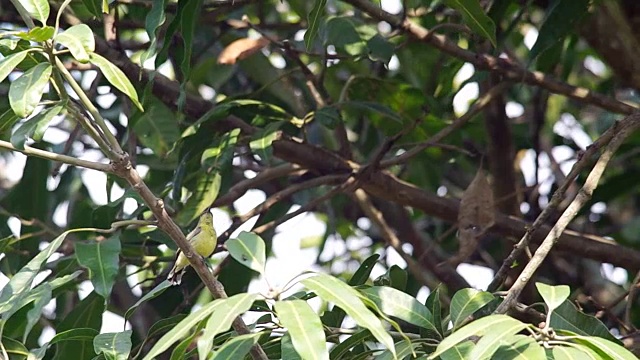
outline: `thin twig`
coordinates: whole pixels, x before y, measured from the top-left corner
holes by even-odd
[[[616,123],[612,128],[615,134],[612,139],[603,150],[601,155],[588,176],[583,186],[576,197],[555,224],[511,288],[504,300],[498,307],[495,312],[498,313],[506,313],[514,305],[523,289],[533,276],[535,272],[542,263],[553,247],[562,233],[584,205],[591,197],[608,163],[615,152],[628,136],[640,127],[640,112],[629,116],[630,120]]]
[[[366,192],[362,189],[358,189],[352,194],[362,210],[373,223],[378,227],[381,232],[383,237],[388,245],[392,247],[403,259],[407,263],[407,267],[413,276],[421,283],[431,289],[437,288],[438,284],[428,277],[427,277],[425,272],[416,260],[408,254],[402,249],[402,243],[400,240],[386,222],[381,212],[374,206]]]
[[[67,164],[108,173],[113,173],[112,167],[108,164],[99,163],[80,159],[35,148],[25,145],[23,149],[17,148],[8,142],[0,140],[0,148],[19,152],[23,154],[37,157],[53,161],[58,161]]]
[[[462,116],[446,127],[441,130],[430,138],[430,139],[395,157],[381,162],[379,167],[385,168],[402,163],[419,154],[426,149],[439,143],[447,136],[459,129],[476,115],[488,104],[504,91],[510,87],[511,83],[506,82],[495,86],[477,100],[475,104]]]

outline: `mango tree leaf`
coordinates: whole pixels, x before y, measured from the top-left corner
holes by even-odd
[[[67,231],[62,234],[52,241],[45,249],[41,251],[33,258],[17,273],[11,278],[9,282],[5,285],[0,293],[0,313],[4,312],[11,307],[15,297],[30,289],[36,276],[45,262],[59,247],[65,238],[71,231]]]
[[[483,336],[475,345],[469,356],[473,359],[493,359],[494,352],[507,340],[515,341],[519,340],[511,336],[522,330],[522,323],[513,323],[511,324],[497,326]]]
[[[149,48],[141,56],[141,65],[156,54],[157,37],[156,35],[158,30],[166,20],[165,11],[167,0],[153,0],[152,7],[145,19],[145,28],[150,40]]]
[[[25,50],[10,55],[5,57],[4,59],[0,60],[0,82],[4,81],[9,74],[16,68],[16,66],[22,62],[28,54],[29,50]]]
[[[392,316],[400,319],[417,326],[431,330],[438,334],[438,329],[434,326],[431,313],[427,308],[413,297],[399,290],[385,286],[375,286],[360,290],[364,294],[377,305],[381,312],[388,316]]]
[[[536,41],[529,54],[529,61],[533,61],[540,54],[551,47],[572,32],[577,24],[588,11],[589,0],[556,0],[550,9],[546,12],[546,16],[540,29]],[[573,14],[568,18],[566,14]]]
[[[91,14],[96,17],[102,17],[103,12],[102,11],[102,4],[103,0],[82,0],[82,1],[84,5]]]
[[[23,149],[26,141],[28,138],[32,138],[36,142],[41,141],[50,122],[61,112],[64,107],[62,103],[50,108],[42,111],[26,121],[15,130],[11,137],[11,142],[16,148]]]
[[[50,26],[45,26],[41,27],[35,27],[31,29],[27,32],[21,32],[16,34],[16,36],[24,40],[32,41],[37,42],[42,42],[48,40],[52,38],[55,32],[54,28]]]
[[[115,333],[104,333],[96,336],[93,340],[93,346],[96,354],[104,354],[105,358],[115,360],[124,360],[128,359],[132,344],[131,338],[132,332],[131,330]]]
[[[591,336],[577,336],[573,340],[586,346],[595,351],[596,353],[601,354],[602,358],[609,358],[615,360],[632,360],[638,358],[622,346],[616,343],[599,337]]]
[[[345,311],[350,316],[354,319],[357,324],[370,330],[374,337],[395,354],[394,344],[391,337],[384,327],[381,321],[367,308],[359,297],[359,293],[354,289],[341,281],[331,276],[319,273],[314,276],[301,281],[304,286],[313,291],[319,296],[326,301],[332,302]]]
[[[470,354],[475,345],[472,341],[464,341],[449,349],[440,355],[440,360],[465,360],[469,359]]]
[[[42,97],[44,89],[48,82],[52,72],[52,66],[48,63],[40,63],[27,71],[17,79],[11,83],[9,91],[9,100],[11,107],[17,116],[24,118],[29,116],[32,113]]]
[[[304,359],[312,359],[327,360],[329,359],[323,327],[318,315],[313,311],[306,301],[300,300],[289,300],[287,301],[279,301],[275,303],[274,307],[281,324],[288,329],[294,347],[297,353]]]
[[[451,303],[451,320],[453,323],[453,330],[455,331],[467,317],[471,315],[494,299],[494,296],[490,293],[470,288],[459,290],[453,297]]]
[[[67,47],[75,59],[82,63],[86,63],[90,61],[90,55],[88,54],[95,52],[95,41],[91,28],[85,24],[78,24],[69,28],[55,37],[55,41]]]
[[[438,356],[471,336],[482,336],[486,334],[493,333],[494,331],[502,333],[504,336],[514,334],[525,328],[527,325],[509,316],[500,314],[501,315],[492,315],[479,319],[468,324],[454,332],[443,340],[432,354],[427,359],[434,359]]]
[[[216,198],[219,192],[221,183],[221,176],[219,172],[212,170],[211,172],[207,171],[202,172],[199,176],[194,190],[177,218],[178,223],[186,225],[196,218],[211,205]]]
[[[14,339],[7,337],[3,336],[1,340],[3,345],[4,349],[10,357],[10,359],[25,359],[29,351],[24,345],[24,344]]]
[[[20,3],[29,14],[32,18],[36,19],[45,25],[50,13],[50,7],[47,0],[20,0]]]
[[[313,7],[311,11],[308,15],[308,28],[304,35],[304,40],[307,50],[310,50],[319,30],[322,20],[323,22],[325,11],[325,7],[328,0],[316,0]]]
[[[435,325],[437,331],[441,339],[444,334],[444,330],[442,324],[442,311],[440,299],[440,288],[439,286],[430,293],[425,303],[425,305],[429,310],[432,316],[434,325]]]
[[[224,244],[232,257],[237,261],[247,267],[263,275],[266,261],[265,243],[261,237],[253,233],[242,231],[237,238],[230,239]]]
[[[403,340],[395,344],[395,348],[398,354],[394,355],[390,350],[386,350],[375,358],[377,360],[385,360],[404,359],[414,354],[417,346],[409,340]]]
[[[446,4],[460,12],[466,25],[467,25],[477,34],[489,40],[495,48],[497,44],[496,39],[496,28],[494,23],[484,12],[478,0],[445,0]]]
[[[147,110],[139,116],[133,125],[134,130],[141,143],[152,150],[154,154],[161,158],[165,158],[180,138],[180,131],[173,112],[165,105],[154,97],[152,101],[145,103]]]
[[[380,115],[402,123],[403,119],[400,115],[388,107],[379,103],[368,101],[347,101],[337,104],[344,107],[345,107],[372,112],[376,113]]]
[[[617,342],[619,341],[610,333],[608,329],[601,321],[594,317],[586,314],[577,310],[575,306],[570,301],[566,300],[551,314],[549,326],[556,330],[566,330],[579,335],[602,337],[613,342]]]
[[[135,89],[128,78],[120,69],[105,58],[95,53],[90,53],[90,62],[99,68],[107,80],[120,91],[126,95],[127,95],[140,111],[145,111],[139,101],[137,93]]]
[[[292,342],[290,334],[288,332],[283,335],[280,342],[281,344],[281,358],[284,359],[299,360],[303,360],[295,349]]]
[[[109,296],[119,269],[119,258],[121,246],[119,237],[114,236],[105,240],[86,244],[80,243],[76,243],[75,248],[75,254],[79,264],[89,270],[91,281],[94,288],[97,293],[107,299]]]
[[[243,293],[234,296],[222,302],[208,320],[204,332],[197,342],[197,346],[200,360],[206,360],[211,350],[214,338],[219,334],[228,330],[231,326],[234,319],[248,311],[258,295],[253,294]]]
[[[365,341],[372,340],[373,336],[369,330],[363,329],[348,337],[348,338],[341,342],[333,348],[330,353],[330,359],[341,359],[343,355],[349,352],[349,350],[357,345],[362,343]]]
[[[512,335],[501,340],[500,345],[492,357],[493,360],[516,360],[539,359],[545,359],[545,349],[537,343],[532,337],[523,335]]]
[[[133,313],[142,303],[152,299],[158,296],[164,292],[168,288],[172,286],[171,282],[165,280],[159,284],[153,289],[146,294],[141,298],[125,312],[125,316],[124,317],[126,321]]]
[[[551,350],[551,355],[553,360],[599,360],[601,359],[600,355],[596,353],[588,347],[578,344],[574,344],[575,346],[554,346]],[[547,349],[547,354],[549,351]]]
[[[61,333],[72,329],[79,328],[92,329],[97,332],[101,329],[102,321],[102,317],[105,310],[105,299],[93,291],[75,307],[62,321],[58,326],[56,330]],[[82,337],[73,340],[63,341],[58,344],[56,353],[54,360],[65,360],[70,358],[77,359],[92,359],[95,355],[93,348],[93,338]]]
[[[536,283],[535,285],[546,304],[549,312],[553,312],[557,308],[568,298],[570,294],[570,290],[569,286],[564,285],[556,286],[552,286],[542,283]]]
[[[22,341],[26,342],[29,334],[36,322],[39,321],[42,315],[43,309],[50,301],[52,297],[52,286],[48,283],[44,283],[38,287],[34,294],[35,299],[34,303],[33,308],[28,311],[27,316],[27,321],[23,335]]]
[[[237,336],[228,341],[215,352],[212,358],[214,360],[241,359],[247,354],[248,354],[251,348],[258,340],[262,334],[260,333],[254,333],[250,334],[246,334]]]

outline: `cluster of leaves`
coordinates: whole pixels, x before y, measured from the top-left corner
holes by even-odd
[[[384,263],[372,249],[351,255],[362,260],[354,273],[337,277],[320,273],[302,273],[282,289],[266,295],[245,292],[251,278],[263,279],[273,233],[244,232],[224,243],[231,259],[218,276],[232,296],[215,300],[201,290],[194,275],[185,280],[185,300],[166,282],[155,281],[167,267],[168,256],[161,244],[175,250],[174,242],[148,222],[150,211],[133,189],[113,201],[110,196],[114,183],[127,188],[127,183],[109,173],[106,205],[96,206],[76,169],[66,168],[53,192],[47,190],[50,162],[29,156],[21,182],[2,195],[0,221],[2,271],[11,278],[0,294],[0,330],[3,350],[11,359],[78,358],[185,358],[214,359],[243,358],[258,343],[270,358],[297,359],[425,358],[429,359],[542,358],[634,359],[601,321],[578,310],[569,299],[569,286],[536,285],[546,305],[545,322],[538,327],[505,315],[490,315],[502,299],[490,293],[467,288],[455,292],[446,307],[447,292],[433,287],[424,305],[415,298],[421,283],[398,266],[389,266],[386,274],[372,283],[368,281],[375,264]],[[385,138],[411,128],[397,144],[404,150],[446,127],[455,93],[462,85],[453,80],[463,63],[458,59],[443,59],[438,51],[384,34],[365,16],[351,16],[341,1],[328,17],[326,0],[287,2],[292,14],[269,13],[270,20],[290,17],[307,19],[305,36],[295,46],[300,61],[311,63],[329,47],[335,50],[335,63],[323,68],[323,89],[337,101],[309,106],[315,96],[302,77],[282,81],[288,73],[274,67],[260,50],[268,41],[247,41],[236,34],[221,37],[221,45],[240,49],[218,62],[196,57],[195,50],[212,35],[196,27],[205,4],[200,0],[154,1],[141,7],[116,4],[125,19],[143,20],[149,48],[133,55],[141,64],[153,58],[156,68],[171,62],[181,86],[169,105],[148,86],[138,93],[131,79],[109,59],[96,52],[96,35],[87,24],[61,25],[68,9],[88,22],[110,11],[108,1],[65,1],[58,4],[54,27],[50,25],[50,4],[45,0],[16,1],[17,8],[39,23],[0,32],[0,82],[11,79],[0,121],[2,147],[59,161],[38,148],[61,152],[70,151],[42,142],[46,129],[60,119],[86,130],[106,156],[111,135],[120,143],[134,142],[131,156],[150,169],[144,181],[173,211],[175,221],[184,228],[245,176],[236,171],[283,165],[273,154],[273,142],[283,135],[304,137],[307,142],[335,149],[334,131],[344,125],[359,136],[352,142],[355,160],[367,159]],[[392,168],[393,173],[429,191],[444,186],[465,188],[446,172],[464,169],[471,186],[462,196],[464,209],[457,215],[460,228],[489,230],[496,218],[487,215],[491,191],[481,170],[472,181],[475,164],[463,151],[452,155],[429,148],[410,167]],[[563,13],[585,14],[589,1],[556,1],[541,22],[539,36],[526,59],[538,69],[552,71],[551,65],[564,60],[563,79],[569,78],[578,47],[570,35],[580,15],[564,22]],[[456,10],[462,24],[493,47],[522,42],[520,34],[504,34],[506,19],[521,19],[515,1],[500,2],[485,14],[478,0],[446,0],[442,6]],[[331,201],[326,232],[319,244],[319,253],[333,234],[344,238],[364,234],[341,197]],[[73,62],[101,71],[97,83],[121,94],[112,105],[101,107],[64,64]],[[223,101],[193,121],[182,117],[188,97],[201,85],[215,90]],[[307,203],[315,188],[290,201],[281,199],[261,214],[256,227],[284,217],[293,205]],[[451,148],[460,149],[467,141],[482,143],[485,132],[475,123],[451,136]],[[134,325],[132,330],[101,334],[102,316],[109,309]],[[249,334],[238,335],[230,326],[243,314],[259,315]],[[57,228],[51,219],[55,209],[70,201],[68,231]],[[477,234],[460,240],[460,262],[470,257],[478,247]],[[427,222],[426,229],[436,235],[444,233],[443,223],[417,213],[411,220]],[[246,134],[238,128],[219,130],[218,125],[233,116],[256,131]],[[10,216],[24,221],[19,238],[13,235],[6,224]],[[136,297],[126,280],[136,276],[143,285],[143,295]],[[439,16],[429,14],[418,19],[431,29],[441,23]],[[89,279],[94,291],[80,300],[78,284]],[[550,112],[563,106],[577,113],[580,107],[553,98]],[[55,336],[42,345],[37,340],[47,327],[55,330]],[[43,316],[44,308],[55,298],[56,308],[53,316]],[[528,127],[516,124],[514,130],[523,143]],[[132,212],[124,212],[124,200],[134,200],[138,208]],[[395,57],[402,66],[394,73],[385,68]],[[419,1],[405,1],[411,11],[426,5]],[[525,90],[512,96],[525,101],[534,95]],[[223,64],[237,64],[240,75],[235,73]],[[111,126],[91,127],[105,118]],[[181,35],[165,36],[158,50],[159,33]],[[118,117],[124,112],[129,122],[124,126]],[[68,165],[87,165],[67,157]],[[76,92],[77,100],[68,95],[67,87]],[[478,73],[467,82],[484,80]],[[131,228],[114,226],[121,220]],[[166,25],[168,9],[174,14]],[[195,294],[197,307],[189,308]],[[124,38],[137,38],[134,30]],[[133,265],[136,273],[125,273]],[[243,162],[257,167],[236,165]]]

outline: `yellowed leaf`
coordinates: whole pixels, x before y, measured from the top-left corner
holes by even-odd
[[[220,54],[217,61],[220,64],[232,65],[238,61],[248,57],[260,50],[269,43],[268,39],[262,37],[257,39],[245,38],[237,40],[228,45]]]

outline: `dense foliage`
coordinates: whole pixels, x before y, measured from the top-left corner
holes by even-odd
[[[398,0],[177,0],[0,0],[0,264],[5,285],[0,293],[1,358],[20,359],[236,359],[396,359],[634,359],[639,315],[637,300],[640,264],[638,187],[639,99],[640,8],[634,1]],[[185,236],[205,211],[213,211],[218,237],[217,253],[210,260],[195,255]],[[192,264],[179,287],[165,280],[178,247]],[[313,260],[299,270],[301,258],[311,253]],[[482,279],[482,269],[490,272],[493,279]]]

